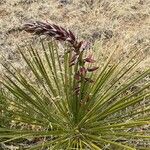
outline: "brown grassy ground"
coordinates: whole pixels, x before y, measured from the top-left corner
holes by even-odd
[[[22,45],[24,41],[31,41],[36,43],[37,39],[29,34],[25,33],[20,30],[22,25],[27,22],[37,20],[43,21],[47,21],[61,25],[70,29],[74,31],[81,38],[85,38],[93,41],[97,39],[101,41],[107,45],[108,50],[111,51],[111,44],[119,44],[122,50],[127,53],[131,50],[141,49],[143,53],[147,56],[141,68],[146,68],[150,66],[150,14],[150,0],[67,0],[64,2],[60,2],[65,0],[0,0],[0,63],[6,61],[1,57],[3,56],[9,61],[18,66],[22,66],[20,59],[16,51],[16,44]],[[2,67],[0,67],[0,71],[3,71]]]

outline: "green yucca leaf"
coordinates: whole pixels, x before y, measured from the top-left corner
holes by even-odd
[[[136,69],[144,57],[140,60],[135,61],[135,59],[138,55],[138,51],[126,60],[120,60],[116,62],[111,62],[116,51],[117,50],[112,51],[109,57],[103,62],[102,62],[98,53],[99,49],[94,50],[98,59],[95,66],[91,63],[83,62],[83,58],[88,56],[88,50],[77,53],[68,45],[66,45],[64,52],[61,52],[59,45],[55,42],[45,42],[41,40],[41,48],[34,48],[32,45],[26,46],[25,50],[19,47],[18,49],[30,72],[20,71],[10,64],[2,66],[7,70],[3,77],[2,86],[5,91],[4,93],[0,92],[0,109],[1,107],[0,115],[7,112],[12,115],[6,117],[10,122],[10,124],[16,123],[10,127],[0,124],[0,141],[5,144],[20,143],[15,141],[23,140],[23,142],[27,142],[29,139],[36,140],[35,144],[27,145],[23,148],[32,150],[36,149],[39,150],[50,149],[54,150],[59,149],[71,150],[91,149],[89,150],[116,149],[120,149],[135,150],[135,144],[131,141],[140,139],[144,142],[150,140],[150,136],[148,128],[150,125],[150,100],[150,83],[144,81],[150,74],[150,69],[144,71],[140,74],[136,73]],[[99,66],[99,68],[94,72],[88,72],[87,68],[91,68]],[[75,65],[70,64],[75,53],[76,55]],[[137,89],[131,91],[131,88],[140,84]],[[84,66],[85,72],[80,72]],[[79,81],[76,76],[80,78]]]
[[[117,148],[123,148],[129,150],[135,150],[135,148],[130,147],[126,145],[121,144],[117,142],[111,141],[106,139],[100,138],[102,137],[98,137],[91,135],[87,135],[90,139],[96,141],[98,144],[98,142],[102,142],[110,144],[117,146],[119,147]]]

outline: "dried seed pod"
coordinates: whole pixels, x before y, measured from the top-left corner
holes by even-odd
[[[98,69],[100,67],[95,67],[91,68],[87,68],[87,71],[92,72]]]

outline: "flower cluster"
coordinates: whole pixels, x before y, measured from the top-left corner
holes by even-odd
[[[88,46],[87,47],[88,43],[89,42],[85,42],[84,45],[85,45],[84,49],[82,49],[83,47],[82,45],[81,49],[77,52],[79,53],[75,53],[72,57],[70,62],[70,66],[72,66],[76,64],[77,62],[79,66],[79,68],[75,75],[75,78],[80,81],[82,79],[84,79],[86,81],[93,82],[93,80],[89,78],[86,77],[87,72],[92,72],[98,69],[98,68],[100,68],[95,66],[91,68],[85,67],[86,62],[87,63],[94,63],[95,61],[92,57],[91,53],[90,55],[89,55],[85,58],[83,58],[83,54],[84,50],[86,50]]]
[[[75,79],[79,82],[78,83],[84,80],[84,81],[92,83],[93,81],[93,80],[87,77],[87,72],[92,72],[98,69],[99,68],[95,66],[91,68],[85,67],[85,64],[88,63],[94,63],[95,61],[92,57],[92,55],[91,54],[85,58],[84,57],[83,53],[89,49],[90,49],[90,43],[86,41],[82,41],[78,42],[77,39],[73,33],[69,30],[67,30],[54,24],[44,23],[39,21],[35,21],[37,22],[29,23],[25,24],[23,29],[27,32],[32,33],[39,35],[44,35],[52,37],[57,40],[60,41],[66,41],[70,43],[73,48],[73,52],[72,57],[69,63],[70,68],[71,67],[77,64],[78,66],[78,68],[74,75]],[[80,89],[78,85],[75,89],[75,91],[79,91]]]
[[[79,48],[78,43],[76,39],[76,38],[73,33],[69,30],[68,31],[62,27],[58,26],[54,24],[44,23],[45,22],[35,21],[37,22],[30,23],[26,23],[23,27],[23,28],[26,32],[33,33],[39,35],[44,35],[52,37],[56,39],[57,40],[62,41],[66,41],[70,43],[74,48],[74,49],[78,49]]]

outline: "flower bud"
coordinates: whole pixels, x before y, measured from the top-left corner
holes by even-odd
[[[89,55],[88,57],[84,59],[85,62],[94,63],[95,61],[96,60],[92,59],[92,55]]]
[[[90,72],[92,72],[98,69],[100,67],[94,67],[92,68],[88,68],[86,69]]]
[[[85,76],[87,71],[85,68],[86,67],[82,67],[81,69],[80,67],[79,73],[81,76]]]

